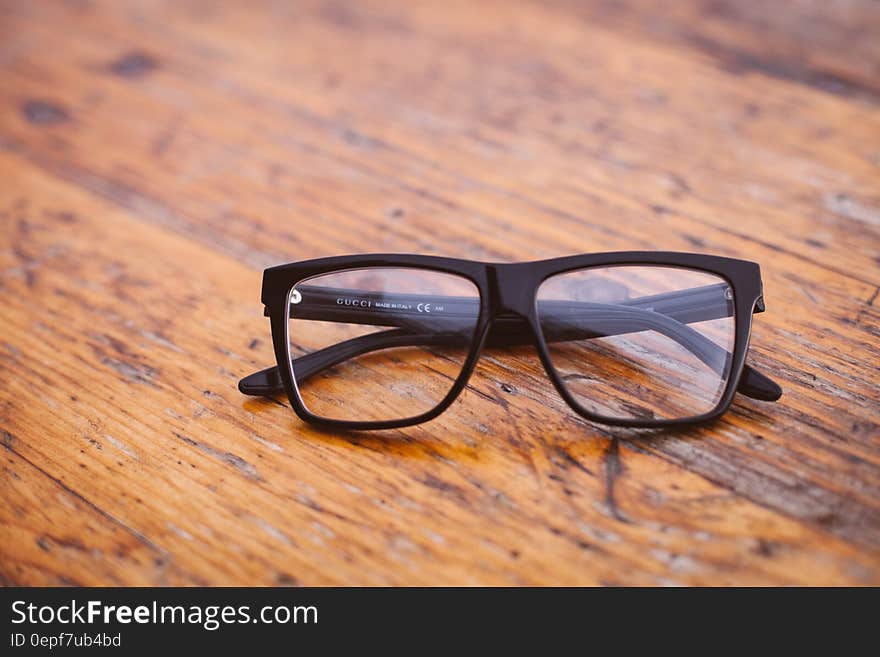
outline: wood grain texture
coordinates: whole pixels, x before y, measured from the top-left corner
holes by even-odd
[[[853,0],[830,3],[680,2],[668,11],[648,2],[195,2],[0,2],[0,581],[21,584],[880,584],[880,61],[877,4]],[[699,251],[757,260],[762,264],[768,312],[756,318],[749,360],[781,381],[786,395],[773,406],[740,397],[722,422],[681,433],[614,431],[575,418],[551,388],[531,349],[488,352],[460,400],[439,419],[417,428],[369,434],[336,434],[307,427],[279,400],[244,399],[234,387],[238,378],[274,361],[258,295],[262,267],[319,255],[384,251],[424,252],[484,259],[521,260],[580,252],[650,248]]]

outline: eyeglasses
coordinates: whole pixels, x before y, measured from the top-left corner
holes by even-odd
[[[776,401],[783,393],[778,385],[745,363],[753,313],[764,311],[760,270],[756,263],[706,255],[659,252],[626,252],[578,255],[536,262],[497,264],[419,255],[358,255],[323,258],[269,268],[264,272],[262,298],[271,327],[277,366],[247,376],[238,383],[245,395],[273,396],[285,391],[297,416],[308,422],[344,429],[381,429],[412,425],[432,419],[448,408],[466,385],[483,348],[534,345],[549,379],[573,411],[589,420],[615,426],[658,427],[695,424],[717,418],[727,410],[736,391],[758,400]]]

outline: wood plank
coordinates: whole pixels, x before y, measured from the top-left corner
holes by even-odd
[[[415,235],[433,235],[435,231],[432,218],[457,207],[454,203],[462,203],[460,210],[465,218],[461,225],[452,228],[450,237],[458,242],[472,240],[476,236],[482,242],[467,250],[476,251],[478,255],[497,254],[503,257],[529,257],[537,246],[573,243],[571,228],[565,225],[537,229],[531,226],[521,228],[517,223],[504,223],[510,228],[502,234],[494,233],[485,237],[480,225],[499,220],[488,213],[489,204],[499,198],[494,197],[478,202],[476,219],[468,223],[472,206],[457,200],[448,202],[442,197],[435,201],[426,218],[418,214],[412,222],[413,231],[395,231],[396,241],[389,242],[382,235],[384,224],[374,218],[387,212],[376,203],[402,191],[409,197],[418,192],[416,177],[401,190],[395,188],[387,182],[391,169],[364,172],[359,164],[348,164],[355,161],[352,153],[345,153],[343,163],[334,155],[324,156],[317,139],[302,152],[302,165],[292,169],[284,169],[285,175],[306,182],[315,171],[339,171],[340,164],[349,165],[342,178],[355,177],[358,181],[357,194],[345,187],[343,198],[350,199],[349,204],[340,208],[327,207],[321,201],[326,193],[325,187],[334,183],[327,177],[320,177],[321,188],[312,184],[304,190],[300,188],[281,190],[298,200],[315,198],[313,205],[321,210],[315,219],[306,214],[297,211],[296,222],[304,239],[286,229],[278,230],[282,223],[281,208],[266,205],[265,182],[258,178],[252,188],[246,181],[236,179],[236,186],[243,198],[238,204],[246,209],[233,211],[231,215],[216,212],[214,208],[223,190],[218,188],[229,183],[224,176],[208,182],[209,188],[195,199],[190,198],[199,188],[188,187],[182,200],[173,193],[163,193],[161,189],[173,190],[180,185],[179,179],[189,179],[190,174],[184,169],[174,171],[175,162],[186,162],[192,158],[183,147],[174,153],[169,162],[158,162],[134,175],[135,167],[151,162],[148,154],[154,139],[161,137],[150,134],[150,127],[174,121],[173,115],[161,116],[162,108],[150,97],[139,93],[128,85],[121,85],[113,92],[120,96],[112,103],[115,113],[127,116],[136,116],[139,108],[144,108],[144,103],[149,102],[147,116],[151,117],[150,123],[145,125],[141,146],[136,143],[137,133],[120,124],[117,131],[107,133],[103,127],[114,124],[114,112],[102,113],[98,107],[94,112],[97,116],[93,125],[83,131],[73,131],[73,139],[81,136],[86,139],[100,138],[100,144],[125,144],[114,156],[126,163],[117,169],[132,170],[120,180],[113,173],[83,171],[75,158],[59,158],[30,150],[30,156],[39,159],[43,166],[52,167],[62,175],[93,188],[165,225],[174,226],[188,234],[201,235],[208,234],[211,243],[249,261],[267,261],[268,242],[278,243],[290,242],[290,252],[299,251],[306,255],[315,255],[341,249],[340,244],[344,244],[346,250],[357,251],[360,244],[376,244],[383,240],[391,248],[401,248],[416,241]],[[190,152],[203,153],[204,142],[249,144],[240,157],[227,167],[233,170],[246,170],[255,165],[250,160],[253,153],[269,153],[281,160],[285,155],[285,149],[272,147],[277,143],[284,143],[284,138],[280,131],[266,136],[260,129],[247,129],[249,108],[237,116],[236,109],[214,94],[204,101],[198,99],[198,104],[209,113],[235,118],[231,126],[225,123],[213,134],[196,137],[191,144]],[[767,279],[768,299],[777,304],[776,318],[790,318],[794,312],[805,322],[810,322],[811,309],[803,307],[805,302],[818,303],[818,297],[810,291],[816,288],[831,289],[832,285],[824,280],[828,273],[820,267],[811,266],[810,273],[793,276],[790,272],[807,269],[799,258],[792,255],[780,266],[781,276],[772,270],[765,273]],[[825,443],[825,434],[831,427],[823,427],[817,431],[818,437],[812,445],[803,440],[794,445],[789,445],[781,452],[786,468],[800,470],[806,462],[811,468],[811,474],[827,478],[831,471],[842,491],[855,493],[851,484],[853,468],[863,467],[861,463],[854,465],[849,456],[839,452],[833,454],[835,468],[825,468],[823,458],[814,451],[803,454],[804,450],[814,446],[822,455],[832,452]],[[589,239],[582,248],[589,250],[599,244],[608,248],[622,248],[651,245],[644,236],[654,237],[658,231],[650,226],[657,223],[652,214],[649,222],[636,213],[637,207],[630,207],[623,228],[624,234],[609,237],[605,228],[599,224],[579,222],[580,232]],[[790,476],[781,478],[787,485],[781,486],[774,498],[794,510],[800,515],[815,519],[833,517],[835,526],[859,527],[863,525],[863,512],[856,510],[848,520],[838,520],[833,508],[853,508],[837,497],[829,500],[816,500],[814,495],[806,508],[799,502],[791,502],[791,487],[798,485]],[[841,298],[831,303],[824,297],[820,300],[828,313],[839,303],[846,318],[859,315],[867,319],[867,335],[858,330],[854,334],[864,336],[859,344],[869,354],[876,353],[871,340],[871,308],[863,307],[876,290],[872,282],[861,286],[858,281],[852,281],[841,292]],[[866,423],[861,413],[861,406],[856,406],[854,414],[841,417],[842,422],[833,429],[836,438],[852,433],[851,428],[856,427],[855,435],[849,438],[858,444],[864,441],[871,446],[876,424],[871,418]],[[685,234],[678,238],[671,248],[687,248],[697,234],[705,234],[708,227],[700,221],[673,214],[663,224],[684,227],[678,229]],[[839,385],[844,385],[845,376],[841,376],[841,367],[859,366],[858,359],[847,359],[841,364],[841,356],[831,353],[819,365]],[[724,244],[724,250],[745,257],[759,257],[761,251],[755,249],[754,243],[747,241],[738,248],[728,233],[723,232],[714,239],[713,246]],[[820,318],[811,335],[802,335],[804,326],[798,326],[797,332],[784,327],[785,340],[803,345],[806,349],[818,339],[820,333],[826,329],[824,318]],[[683,454],[692,454],[689,463],[716,463],[717,459],[708,459],[699,449],[696,455],[680,446],[668,448],[675,453],[673,458],[680,459]],[[406,153],[397,153],[393,149],[388,154],[383,150],[383,158],[391,159],[397,170],[406,170]],[[194,218],[181,220],[180,215],[168,211],[167,207],[183,205],[194,213]],[[865,403],[871,398],[867,391],[860,389],[861,375],[856,375],[854,382],[858,399]],[[822,413],[832,401],[821,400],[817,403],[812,400],[802,406]],[[857,458],[867,461],[867,468],[876,467],[876,459],[869,456],[873,452],[869,449],[858,452]],[[772,248],[763,248],[763,255],[780,263],[779,247],[771,244]],[[88,159],[88,152],[98,152],[98,144],[88,142],[79,149]],[[445,189],[461,184],[444,177],[437,182],[438,188]],[[166,180],[156,189],[144,190],[144,181],[162,179]],[[211,162],[220,162],[229,157],[229,153],[217,152],[208,158]],[[821,428],[821,414],[807,419],[806,424]],[[308,124],[294,123],[298,134],[309,135]],[[745,481],[729,472],[723,479],[732,485],[736,481]],[[514,216],[526,216],[531,209],[523,203]],[[798,371],[803,369],[795,364],[771,362],[772,367],[795,367]],[[800,382],[809,380],[810,372],[802,372],[794,377]],[[242,244],[239,235],[242,229],[247,229],[247,244]],[[550,207],[544,214],[550,219],[560,212]],[[99,56],[93,54],[91,70],[98,69]],[[869,499],[873,497],[876,488],[869,487],[866,494]],[[574,216],[564,214],[562,219],[570,223],[575,220]],[[763,321],[768,317],[762,317],[755,335],[760,336]],[[75,76],[76,69],[65,69],[65,76]],[[741,436],[737,439],[740,444],[750,440],[751,436]],[[51,72],[41,70],[39,79],[46,79]],[[875,527],[874,514],[870,514],[870,528]],[[280,125],[286,125],[281,115],[275,115]],[[371,204],[369,214],[365,216],[362,208]],[[88,43],[104,43],[106,39],[94,39]],[[363,188],[370,186],[367,197],[362,196]],[[272,88],[273,93],[282,94],[282,89]],[[536,386],[543,390],[544,383],[542,379]],[[341,242],[340,231],[349,241]],[[787,295],[784,300],[777,297],[780,292]],[[426,173],[426,169],[417,169],[416,174]],[[533,240],[536,233],[541,235],[540,241]],[[861,363],[870,368],[869,359]],[[106,155],[109,147],[104,146],[102,152]],[[104,55],[105,60],[110,61],[110,53]],[[791,222],[786,222],[786,230],[790,229]],[[417,244],[428,245],[423,241],[418,239]],[[794,413],[799,414],[803,412],[799,407]],[[285,214],[291,209],[286,207],[282,210]],[[280,253],[275,261],[284,259]],[[161,198],[158,203],[154,200],[157,195]],[[271,102],[264,109],[271,110]],[[51,137],[59,137],[57,130]],[[266,216],[268,220],[262,221],[260,216]],[[753,454],[749,454],[749,460],[753,462]],[[706,475],[717,474],[705,470]],[[867,240],[869,247],[875,241]],[[248,245],[261,245],[254,249]],[[755,340],[760,351],[760,341]],[[85,77],[82,84],[89,83]],[[263,165],[268,169],[271,163]],[[800,422],[799,417],[792,421]]]
[[[6,224],[17,228],[2,249],[5,299],[3,377],[8,383],[4,419],[16,456],[41,465],[47,474],[155,544],[176,568],[195,582],[397,583],[402,582],[508,583],[701,582],[720,576],[743,582],[800,582],[802,562],[821,558],[829,581],[875,579],[872,561],[845,543],[752,504],[694,474],[618,443],[622,472],[609,481],[605,469],[611,442],[600,437],[582,440],[583,423],[544,405],[542,398],[479,404],[486,394],[468,394],[455,410],[426,428],[380,436],[332,436],[306,427],[276,403],[242,400],[230,384],[234,373],[270,351],[264,342],[248,350],[259,313],[253,295],[256,274],[224,257],[122,215],[111,207],[4,156],[0,173],[14,184],[0,192]],[[83,519],[71,514],[61,521],[71,535],[78,535]],[[504,424],[512,429],[499,435],[485,428]],[[58,574],[71,564],[59,557]]]
[[[875,103],[880,96],[880,85],[876,65],[880,58],[880,46],[876,37],[880,30],[880,12],[872,0],[846,0],[834,3],[815,3],[808,0],[790,0],[782,7],[757,0],[739,0],[735,2],[715,2],[704,0],[686,0],[666,5],[643,0],[609,3],[586,3],[569,0],[563,3],[566,16],[577,15],[583,20],[697,50],[716,61],[726,69],[745,74],[758,74],[815,87],[824,91]]]
[[[0,574],[12,583],[77,581],[143,583],[875,583],[880,580],[880,435],[877,187],[880,117],[859,64],[812,58],[807,68],[847,78],[853,93],[808,83],[816,77],[731,70],[679,35],[650,33],[627,12],[585,25],[582,12],[563,5],[485,3],[477,21],[470,6],[306,3],[271,15],[233,2],[204,11],[172,3],[31,6],[21,3],[0,8],[0,172],[2,323],[0,412],[15,500],[0,511],[18,556]],[[763,264],[768,312],[756,318],[751,360],[780,378],[787,394],[774,406],[740,399],[726,419],[710,427],[663,435],[608,430],[574,418],[551,389],[531,350],[487,353],[462,401],[430,425],[378,435],[335,435],[313,431],[276,401],[244,400],[233,387],[238,377],[272,362],[267,326],[259,315],[259,268],[282,261],[339,252],[406,250],[508,260],[628,247],[700,250],[756,259]],[[95,533],[93,551],[42,550],[49,521],[29,509],[60,487],[83,512],[57,519],[67,537]],[[680,23],[702,11],[690,4],[669,18]],[[730,42],[751,28],[723,21]],[[135,555],[111,556],[118,543]]]
[[[154,199],[193,181],[212,188],[223,181],[189,156],[196,144],[237,144],[204,153],[216,172],[242,171],[264,192],[274,179],[279,200],[263,198],[254,208],[247,197],[209,226],[227,234],[249,227],[247,240],[266,263],[303,247],[294,233],[268,236],[258,217],[271,211],[274,223],[293,210],[305,225],[327,223],[308,216],[315,211],[354,232],[347,249],[378,241],[391,197],[407,201],[417,195],[416,218],[394,222],[407,242],[442,252],[443,246],[419,234],[419,217],[435,220],[455,212],[469,236],[486,223],[513,226],[527,220],[555,224],[547,229],[554,239],[542,248],[542,254],[637,245],[734,251],[733,242],[755,257],[775,257],[779,250],[833,266],[850,263],[846,273],[878,285],[877,212],[871,199],[879,177],[870,138],[878,132],[878,113],[826,95],[775,85],[773,80],[743,81],[655,48],[637,48],[597,31],[596,54],[625,50],[637,61],[609,62],[608,81],[590,93],[618,90],[623,76],[643,75],[609,98],[575,96],[550,103],[535,89],[503,90],[514,81],[509,48],[500,52],[484,85],[496,82],[499,113],[515,100],[523,119],[506,127],[469,107],[448,106],[448,98],[467,98],[463,85],[473,84],[467,73],[444,81],[463,89],[410,110],[405,106],[386,120],[351,110],[351,98],[363,93],[402,99],[413,80],[443,51],[440,47],[415,49],[392,81],[382,68],[358,70],[356,88],[326,89],[324,74],[343,78],[352,65],[344,47],[359,23],[333,30],[340,22],[319,22],[311,33],[308,20],[296,24],[306,34],[289,45],[288,59],[298,64],[294,71],[277,65],[278,51],[245,48],[257,28],[247,29],[255,14],[234,5],[215,18],[225,42],[238,47],[196,60],[185,57],[192,38],[170,38],[164,22],[142,36],[142,51],[163,42],[176,57],[137,81],[113,85],[101,75],[133,45],[95,27],[94,39],[73,39],[69,49],[79,56],[58,58],[61,71],[28,68],[16,87],[21,91],[36,80],[76,80],[77,98],[94,98],[101,84],[113,89],[113,102],[84,110],[85,129],[65,131],[84,164],[106,150],[108,141],[119,145],[119,155],[100,158],[98,177],[117,181],[126,195],[132,186]],[[584,68],[569,61],[562,49],[561,62],[540,60],[565,87],[584,89]],[[558,106],[622,124],[592,130],[590,122],[551,121]],[[662,58],[658,71],[681,67],[685,88],[659,88],[670,83],[642,64]],[[160,162],[144,157],[166,138],[171,124],[182,142]],[[232,118],[223,125],[189,127],[177,119],[194,113]],[[353,198],[334,215],[321,200],[329,187]],[[184,103],[170,89],[181,88],[193,74],[206,83],[207,95],[188,88]],[[488,151],[480,138],[524,147],[527,155]],[[521,19],[472,36],[475,41],[520,28]],[[635,92],[662,93],[666,103],[629,103]],[[669,239],[654,229],[659,220],[673,231],[679,214],[691,219]],[[454,64],[466,72],[482,54],[465,51]],[[768,102],[768,112],[750,118],[747,103]],[[714,93],[701,105],[689,101],[700,88]],[[309,76],[307,62],[320,58],[322,74]],[[28,97],[19,90],[8,109],[14,113]],[[413,26],[409,42],[425,34],[424,19]],[[509,257],[518,235],[511,236],[511,248],[486,254]],[[553,34],[566,45],[582,34]],[[799,104],[796,123],[787,114],[789,106]],[[194,20],[185,10],[173,24]],[[789,119],[785,132],[779,132],[779,116]],[[190,204],[181,215],[200,212]],[[479,124],[479,136],[466,126]],[[246,249],[237,238],[231,248]],[[235,151],[249,162],[235,162]],[[195,35],[202,22],[187,28]],[[574,225],[586,234],[572,236]],[[632,106],[631,116],[617,110]],[[156,190],[143,188],[154,179]]]

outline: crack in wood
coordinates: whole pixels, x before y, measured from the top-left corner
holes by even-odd
[[[611,515],[617,520],[626,523],[631,523],[621,512],[617,504],[615,488],[619,478],[624,472],[624,468],[620,457],[619,448],[619,438],[612,438],[603,456],[603,462],[605,474],[605,505]]]

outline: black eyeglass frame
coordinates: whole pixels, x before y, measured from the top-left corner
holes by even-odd
[[[494,323],[501,319],[517,318],[529,327],[541,362],[554,387],[573,411],[591,421],[607,425],[642,428],[685,427],[715,420],[728,410],[746,369],[750,397],[774,402],[782,394],[779,386],[745,364],[750,339],[752,314],[764,311],[763,290],[759,264],[748,261],[710,255],[670,252],[634,251],[576,255],[523,263],[489,263],[435,256],[402,254],[371,254],[328,257],[270,267],[264,271],[261,299],[269,318],[279,378],[294,411],[304,421],[329,428],[348,430],[375,430],[405,427],[427,422],[444,412],[456,399],[468,383]],[[606,417],[589,411],[580,404],[568,390],[552,362],[537,310],[537,292],[543,281],[560,274],[597,267],[642,265],[696,270],[715,275],[727,282],[733,292],[735,336],[730,373],[723,394],[713,409],[703,414],[681,419],[650,419]],[[336,420],[316,415],[308,410],[300,396],[295,382],[289,344],[290,295],[296,285],[319,275],[359,269],[390,267],[420,269],[456,275],[473,282],[480,294],[480,309],[469,351],[457,378],[444,398],[432,410],[407,418],[377,421]],[[266,394],[249,388],[248,380],[266,371],[241,380],[238,388],[247,394]]]

